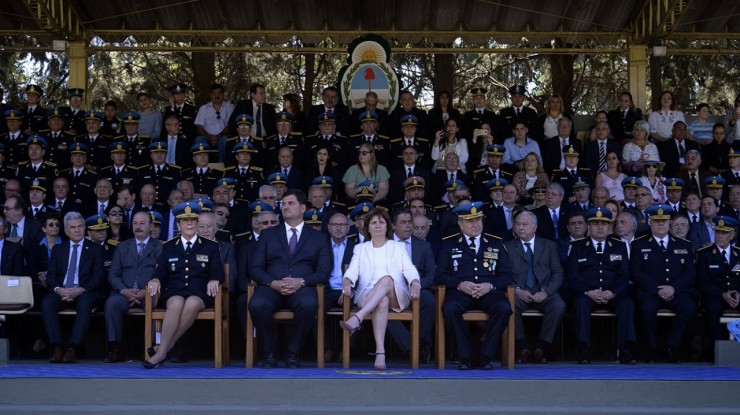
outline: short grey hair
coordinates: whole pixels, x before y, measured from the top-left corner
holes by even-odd
[[[267,192],[271,192],[274,194],[273,195],[277,196],[277,190],[274,186],[265,184],[261,186],[258,193],[259,197],[263,197]]]
[[[556,190],[562,196],[564,196],[565,190],[564,192],[564,188],[560,183],[556,182],[552,182],[547,185],[547,189],[550,190]]]
[[[633,131],[636,129],[640,129],[644,131],[649,135],[650,131],[650,126],[648,122],[644,120],[640,120],[635,123],[633,127]]]
[[[696,155],[699,159],[702,159],[701,153],[697,150],[695,149],[691,149],[686,152],[686,155],[692,154]]]
[[[537,225],[538,221],[537,222],[537,217],[532,211],[524,210],[515,216],[517,217],[517,218],[523,215],[528,215],[531,220],[533,224]]]
[[[70,221],[79,219],[83,220],[83,225],[85,221],[83,216],[78,212],[74,211],[71,211],[66,214],[65,215],[63,219],[64,228],[66,229],[68,228],[68,224]]]

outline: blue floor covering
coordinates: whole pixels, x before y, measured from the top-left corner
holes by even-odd
[[[586,365],[563,364],[531,365],[518,365],[513,371],[497,367],[492,371],[459,371],[452,365],[446,370],[439,370],[430,365],[413,370],[400,363],[390,366],[387,372],[374,371],[369,364],[359,364],[349,369],[342,369],[340,365],[329,365],[323,369],[307,366],[297,369],[264,369],[258,368],[246,369],[241,362],[233,362],[230,366],[215,370],[211,362],[199,361],[186,364],[167,364],[158,369],[146,370],[136,361],[107,365],[86,360],[73,365],[41,363],[37,361],[11,361],[8,365],[0,366],[0,379],[40,378],[57,379],[340,379],[380,379],[385,378],[408,379],[479,380],[483,379],[540,380],[620,380],[655,381],[740,381],[740,368],[720,367],[708,364],[642,364],[634,366],[625,366],[611,363]]]

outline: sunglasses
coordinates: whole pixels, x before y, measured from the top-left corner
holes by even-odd
[[[109,216],[123,216],[124,214],[123,212],[119,211],[110,211],[108,215]]]
[[[51,222],[53,223],[49,223],[46,225],[47,227],[58,228],[60,225],[60,223],[56,222]]]
[[[534,193],[546,193],[547,191],[543,189],[537,189],[539,190],[534,190]]]
[[[658,165],[656,164],[648,164],[644,166],[647,168],[658,168]]]
[[[221,116],[220,111],[216,111],[216,115],[218,120],[222,119],[221,118]]]
[[[271,225],[277,225],[278,223],[278,221],[276,220],[265,220],[267,221],[263,221],[259,222],[264,226]]]
[[[367,156],[368,154],[372,154],[374,152],[370,151],[360,151],[359,150],[358,155]]]

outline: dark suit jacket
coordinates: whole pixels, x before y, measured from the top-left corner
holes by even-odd
[[[336,131],[345,136],[350,135],[350,113],[348,108],[340,102],[338,102],[333,111],[335,117]],[[318,104],[311,107],[308,117],[304,125],[303,132],[304,136],[314,135],[319,130],[318,123],[318,116],[326,111],[324,104]]]
[[[561,145],[560,137],[556,136],[545,140],[541,146],[541,152],[543,160],[543,166],[547,173],[551,175],[555,169],[559,169],[562,155],[563,153],[563,148]],[[580,154],[582,154],[582,144],[580,140],[569,138],[567,149],[571,146]],[[583,160],[584,159],[579,159],[579,165]]]
[[[621,111],[619,108],[610,110],[607,116],[607,121],[610,127],[611,132],[614,138],[620,142],[626,138],[632,138],[632,133],[634,125],[637,121],[642,120],[642,111],[638,108],[634,109],[630,108],[627,113],[626,117],[623,117]]]
[[[541,206],[532,211],[537,216],[537,228],[536,232],[538,236],[554,241],[559,238],[563,238],[569,235],[567,228],[567,219],[569,210],[567,204],[561,204],[558,219],[558,233],[556,238],[554,225],[552,219],[552,213],[546,205]]]
[[[275,121],[276,110],[274,105],[266,103],[262,104],[262,111],[263,131],[262,137],[266,137],[277,134],[276,122]],[[236,116],[243,114],[248,114],[254,117],[253,108],[253,101],[251,99],[241,100],[236,103],[234,110],[229,120],[229,127],[232,134],[236,133]],[[257,133],[256,120],[252,128],[253,135]]]
[[[492,204],[486,204],[484,208],[486,216],[484,227],[484,232],[500,237],[503,241],[507,241],[513,238],[513,234],[511,230],[507,229],[506,218],[503,205],[497,207]],[[512,209],[512,215],[517,206]]]
[[[666,284],[666,277],[670,282],[666,285],[671,285],[675,290],[675,297],[687,294],[694,289],[696,270],[694,259],[694,255],[691,243],[687,240],[670,236],[664,253],[659,244],[650,234],[634,240],[631,245],[630,272],[632,280],[640,291],[657,296],[658,286]]]
[[[394,168],[390,173],[389,190],[388,198],[394,203],[404,201],[405,189],[402,185],[407,178],[408,172],[405,166]],[[436,185],[432,181],[432,176],[429,170],[417,164],[414,167],[413,172],[414,176],[423,178],[425,183],[425,200],[431,200],[430,195],[437,191],[435,189]]]
[[[95,244],[88,240],[82,239],[81,245],[78,249],[79,258],[78,273],[78,285],[89,292],[94,292],[99,290],[103,287],[105,271],[104,264],[104,259],[105,255],[104,248],[100,245]],[[64,287],[71,251],[71,245],[69,241],[53,246],[46,277],[49,290],[53,292],[58,287]]]
[[[690,241],[695,251],[704,246],[713,244],[715,242],[711,238],[705,222],[700,218],[698,223],[690,223],[689,230],[686,238]]]
[[[287,189],[300,189],[305,191],[304,185],[306,181],[303,170],[295,162],[290,168],[287,180]],[[283,176],[282,171],[282,167],[278,166],[270,171],[266,176],[267,177],[273,173],[277,172],[281,174],[281,178]]]
[[[23,233],[20,242],[26,255],[30,254],[36,245],[38,245],[41,240],[44,236],[40,222],[32,219],[30,216],[26,216],[24,223]],[[6,226],[6,238],[10,236],[11,230],[11,224],[7,223]]]
[[[326,284],[332,270],[333,258],[332,251],[327,239],[322,233],[304,225],[293,256],[288,255],[288,239],[285,226],[281,224],[261,232],[251,263],[250,268],[251,279],[260,285],[267,285],[271,282],[289,276],[303,278],[308,286],[314,286],[319,283]]]
[[[5,240],[3,243],[2,251],[0,254],[2,258],[0,264],[0,274],[4,275],[17,276],[25,275],[24,257],[23,250],[20,244]]]
[[[657,144],[659,154],[661,161],[666,163],[663,172],[663,177],[675,177],[680,170],[682,165],[679,160],[680,156],[677,141],[673,138]],[[688,151],[694,149],[698,150],[699,148],[698,144],[694,141],[684,140],[685,150]]]
[[[135,281],[139,289],[144,289],[156,270],[159,257],[162,251],[162,244],[157,240],[150,238],[144,248],[143,254],[139,256],[137,252],[137,245],[138,241],[134,238],[130,238],[118,244],[113,253],[111,267],[108,276],[108,281],[112,290],[117,293],[124,289],[133,288]]]
[[[583,164],[587,167],[591,169],[592,174],[596,174],[598,172],[599,164],[599,144],[597,139],[586,144],[584,151]],[[621,145],[615,140],[609,140],[608,138],[606,146],[606,153],[615,152],[618,156],[621,165],[622,157]]]
[[[691,190],[695,190],[699,191],[700,197],[705,196],[705,181],[711,174],[703,170],[698,170],[698,176],[699,182],[702,186],[698,186],[690,180],[690,174],[685,170],[683,170],[679,172],[673,177],[678,177],[684,181],[685,185],[682,192],[682,199],[685,199],[686,194]]]
[[[558,292],[563,280],[563,269],[559,258],[557,246],[554,241],[545,239],[540,237],[534,237],[533,264],[533,271],[540,289],[545,290],[549,296]],[[519,239],[514,239],[506,242],[504,245],[510,257],[510,264],[515,285],[519,287],[525,287],[528,270],[528,262],[526,253],[522,243]]]
[[[436,266],[433,252],[430,243],[413,236],[411,236],[411,242],[412,262],[417,269],[420,276],[421,289],[431,289],[434,282]]]

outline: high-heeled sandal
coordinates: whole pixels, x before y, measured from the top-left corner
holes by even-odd
[[[143,362],[142,360],[142,366],[146,369],[157,369],[163,366],[164,366],[164,360],[161,361],[157,363],[153,363],[148,360],[144,360]]]
[[[348,321],[340,321],[340,327],[350,333],[350,335],[354,334],[357,331],[361,329],[362,325],[362,321],[356,314],[349,318],[353,317],[357,319],[358,323],[359,323],[357,327],[354,327],[354,328],[349,325]]]
[[[387,370],[387,366],[385,364],[379,365],[377,364],[378,363],[374,364],[374,370],[383,371]],[[383,356],[383,360],[385,360],[385,353],[375,353],[376,359],[376,363],[377,361],[377,357],[379,356]]]

